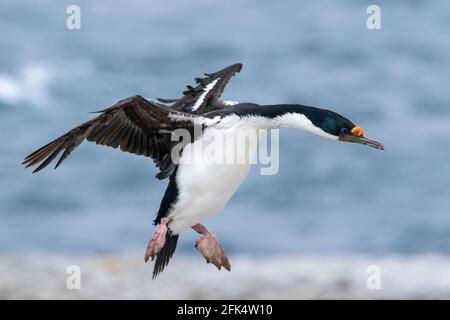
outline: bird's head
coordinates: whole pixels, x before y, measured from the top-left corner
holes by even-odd
[[[364,129],[360,126],[356,126],[353,122],[337,113],[329,110],[319,109],[315,108],[310,112],[306,112],[306,116],[310,119],[314,126],[318,128],[335,139],[344,142],[348,142],[361,144],[369,146],[379,150],[384,151],[384,146],[379,142],[369,139],[364,136]]]

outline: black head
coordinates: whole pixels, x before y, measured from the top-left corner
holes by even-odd
[[[342,130],[352,130],[355,126],[350,120],[344,117],[333,111],[324,109],[306,106],[301,106],[299,111],[305,115],[314,125],[319,128],[325,132],[334,136],[339,136]]]
[[[384,146],[379,142],[368,139],[364,136],[364,130],[361,126],[356,126],[353,122],[337,113],[330,110],[304,106],[302,106],[302,112],[314,125],[325,132],[338,138],[339,141],[357,143],[369,146],[380,150],[384,150]]]

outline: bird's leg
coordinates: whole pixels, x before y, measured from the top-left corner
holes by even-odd
[[[168,229],[166,224],[170,221],[166,218],[162,218],[153,235],[148,244],[145,255],[145,262],[149,261],[149,257],[152,257],[152,261],[162,248],[164,245],[166,241],[166,236]]]
[[[195,247],[198,249],[205,259],[207,263],[211,263],[215,265],[219,270],[223,267],[230,272],[231,266],[227,257],[215,234],[209,229],[202,224],[198,223],[191,228],[203,236],[196,241]]]

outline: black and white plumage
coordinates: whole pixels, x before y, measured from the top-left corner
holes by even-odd
[[[301,105],[259,105],[251,103],[227,103],[219,99],[230,78],[241,70],[242,65],[237,63],[202,78],[196,78],[196,87],[188,86],[180,99],[158,99],[152,102],[138,95],[121,101],[111,107],[101,111],[99,116],[82,124],[27,156],[23,163],[26,167],[38,165],[34,172],[40,171],[62,153],[56,164],[55,168],[59,166],[76,147],[86,140],[132,153],[152,158],[159,170],[156,177],[160,179],[169,178],[168,186],[162,200],[155,222],[157,228],[147,248],[146,258],[156,258],[153,276],[156,277],[166,266],[175,251],[179,234],[187,229],[192,228],[204,236],[197,242],[197,247],[208,262],[212,263],[219,268],[224,267],[229,270],[230,264],[214,234],[199,223],[222,210],[246,176],[250,167],[250,162],[231,164],[211,163],[202,158],[187,161],[187,155],[196,154],[191,151],[197,147],[204,148],[202,143],[218,133],[227,141],[234,140],[237,132],[290,127],[303,129],[330,139],[363,144],[382,150],[383,145],[364,137],[362,128],[355,126],[351,121],[332,111]],[[184,129],[190,133],[190,140],[184,143],[179,158],[174,159],[172,152],[175,146],[172,136],[177,129]],[[258,138],[250,140],[242,152],[251,156],[257,150]],[[195,135],[195,125],[201,126],[202,130],[200,135]],[[227,148],[225,142],[224,153],[236,151]]]

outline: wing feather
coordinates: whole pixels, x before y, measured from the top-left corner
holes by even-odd
[[[33,152],[24,159],[23,164],[27,167],[38,165],[34,172],[38,172],[50,164],[59,154],[63,152],[56,164],[55,168],[59,167],[75,148],[85,140],[115,148],[119,148],[123,151],[152,158],[158,167],[163,171],[168,164],[166,155],[170,154],[170,137],[173,130],[181,127],[192,131],[193,125],[191,121],[173,121],[168,115],[175,113],[183,115],[181,112],[162,107],[152,103],[140,96],[135,96],[120,101],[113,106],[102,111],[96,118],[84,123]]]
[[[164,104],[170,105],[173,109],[188,113],[201,114],[220,109],[228,106],[219,99],[230,79],[242,69],[242,64],[236,63],[214,73],[209,74],[205,72],[205,77],[201,78],[195,78],[197,86],[195,87],[188,85],[186,90],[183,92],[183,96],[179,99],[167,99],[157,98],[158,101]]]

